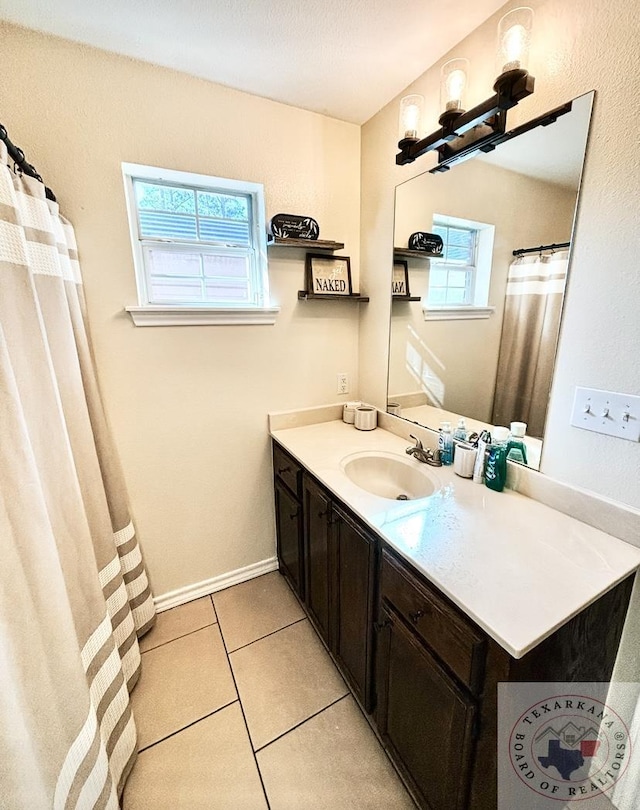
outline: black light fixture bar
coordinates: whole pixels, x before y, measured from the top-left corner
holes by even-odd
[[[399,143],[400,152],[396,156],[396,165],[405,165],[414,161],[424,154],[449,144],[480,125],[485,124],[490,127],[496,136],[504,135],[506,128],[506,111],[517,105],[522,100],[534,92],[535,78],[521,69],[502,74],[494,84],[495,95],[477,105],[470,110],[448,120],[437,130],[422,140],[405,139]],[[488,143],[488,135],[484,133],[479,137],[477,147],[480,148],[480,142]],[[467,154],[469,147],[454,151],[458,154]],[[445,149],[445,155],[441,155],[440,162],[449,158],[450,154]]]
[[[428,171],[433,174],[447,171],[453,165],[471,157],[479,152],[487,153],[494,150],[498,145],[514,138],[540,126],[547,126],[553,123],[560,117],[571,111],[573,102],[569,101],[509,131],[499,131],[499,127],[494,127],[490,133],[484,137],[474,141],[466,146],[462,143],[461,148],[457,149],[453,146],[447,145],[439,150],[440,157],[438,165]],[[506,126],[506,114],[504,114],[504,123]]]

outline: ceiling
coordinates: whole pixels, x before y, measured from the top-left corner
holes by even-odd
[[[195,75],[224,85],[358,124],[366,121],[503,4],[504,0],[304,0],[111,0],[0,0],[0,18],[17,24]]]

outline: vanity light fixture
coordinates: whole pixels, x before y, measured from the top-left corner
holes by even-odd
[[[408,120],[405,110],[412,107],[410,99],[423,98],[415,95],[401,99],[401,138],[398,145],[400,151],[396,156],[396,164],[404,165],[432,150],[438,151],[438,164],[431,172],[447,171],[451,164],[459,162],[481,151],[492,151],[506,131],[507,111],[534,92],[535,79],[527,71],[533,19],[533,9],[521,6],[504,15],[498,24],[498,42],[497,53],[499,74],[493,86],[494,95],[466,112],[463,105],[468,73],[468,60],[455,58],[444,64],[441,73],[441,103],[443,111],[439,119],[440,128],[424,138],[419,138],[419,127],[412,128],[402,124]]]

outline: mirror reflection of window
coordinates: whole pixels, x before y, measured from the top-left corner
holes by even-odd
[[[476,271],[477,231],[468,227],[449,225],[434,220],[432,231],[443,238],[443,259],[437,263],[433,262],[430,273],[427,303],[431,306],[460,305],[470,305],[473,299],[473,292]]]
[[[444,245],[442,259],[432,259],[429,276],[429,284],[426,304],[429,308],[446,307],[477,306],[487,306],[493,253],[494,229],[492,225],[455,217],[434,214],[432,232],[442,237]]]

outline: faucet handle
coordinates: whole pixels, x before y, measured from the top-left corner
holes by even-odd
[[[424,450],[421,440],[412,434],[410,434],[410,438],[414,439],[416,443],[415,448],[420,450]]]

